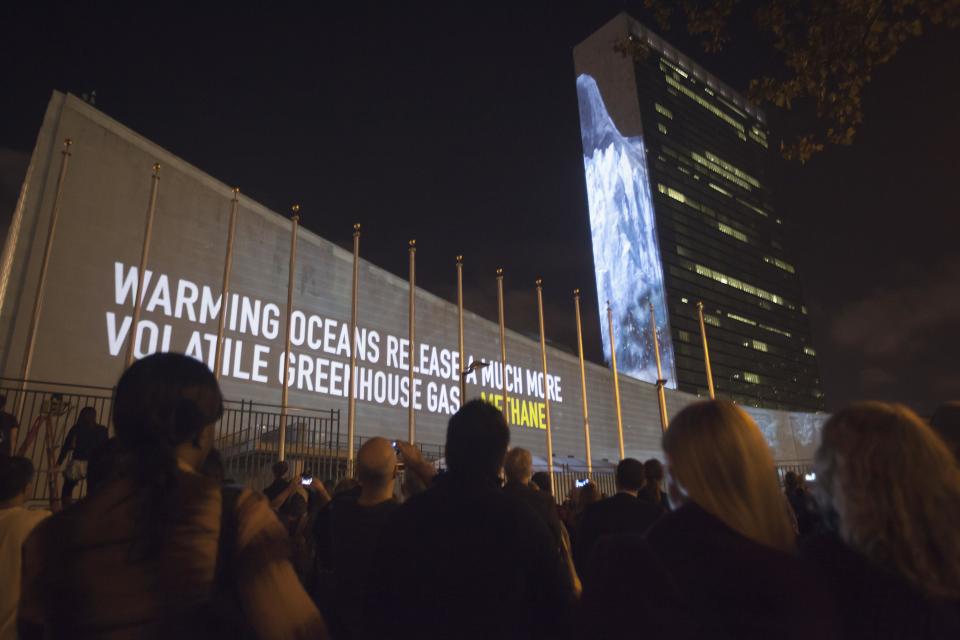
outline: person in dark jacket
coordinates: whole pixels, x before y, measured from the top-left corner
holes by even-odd
[[[662,441],[668,464],[667,487],[674,510],[663,517],[643,536],[634,534],[607,538],[598,542],[584,584],[582,615],[583,633],[595,638],[620,638],[641,628],[645,640],[656,638],[804,639],[836,637],[836,618],[829,598],[819,589],[814,572],[803,564],[794,549],[794,534],[775,475],[772,454],[759,428],[747,414],[728,401],[709,401],[691,404],[674,417]]]
[[[388,521],[374,554],[366,604],[367,635],[373,638],[509,638],[554,637],[563,630],[573,596],[550,531],[542,519],[501,490],[498,477],[509,442],[509,431],[502,412],[487,402],[476,400],[466,403],[449,421],[446,445],[447,472],[435,478],[429,489],[405,502]]]
[[[638,492],[644,484],[644,465],[635,459],[626,458],[617,465],[615,479],[618,493],[588,507],[584,512],[577,535],[574,556],[578,572],[584,576],[594,546],[602,536],[626,533],[643,533],[658,520],[665,511],[661,505],[642,501],[637,498]]]
[[[824,425],[815,460],[817,479],[816,492],[829,532],[804,542],[801,552],[818,566],[825,576],[824,590],[837,601],[845,635],[852,638],[904,638],[933,639],[960,638],[960,471],[947,447],[928,425],[905,406],[873,402],[853,405],[834,414]]]
[[[64,507],[72,502],[74,489],[86,478],[88,463],[100,447],[104,446],[110,438],[106,427],[97,423],[97,413],[95,408],[87,406],[79,412],[77,422],[68,432],[56,463],[58,468],[63,464],[69,454],[72,454],[69,461],[64,469],[64,484],[62,488],[62,496]]]
[[[664,472],[662,463],[657,459],[653,458],[645,461],[643,465],[645,481],[644,485],[638,493],[638,498],[644,501],[661,505],[665,511],[669,511],[669,504],[667,496],[663,489]]]
[[[507,481],[503,488],[505,492],[519,500],[547,524],[559,548],[562,536],[560,520],[556,506],[551,495],[538,489],[531,488],[530,484],[533,473],[532,468],[532,455],[528,450],[521,448],[513,448],[507,454],[504,464],[504,473]]]

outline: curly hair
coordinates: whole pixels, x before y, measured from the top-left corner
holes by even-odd
[[[825,423],[815,461],[818,483],[816,490],[821,506],[845,543],[875,564],[895,573],[930,597],[960,598],[960,474],[960,470],[950,451],[926,423],[905,406],[875,402],[854,404],[836,413]]]

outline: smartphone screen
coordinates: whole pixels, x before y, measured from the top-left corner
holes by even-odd
[[[301,484],[305,486],[312,484],[313,478],[310,476],[302,476],[301,479]]]

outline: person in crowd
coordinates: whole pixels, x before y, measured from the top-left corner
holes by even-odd
[[[529,450],[521,448],[513,448],[507,453],[504,464],[504,474],[507,481],[504,487],[504,491],[519,501],[545,522],[550,530],[565,566],[575,595],[579,596],[582,586],[573,561],[571,539],[565,527],[561,522],[558,509],[550,493],[539,490],[531,481],[533,473],[532,466],[532,456]]]
[[[549,474],[544,471],[540,471],[533,474],[530,481],[541,491],[548,495],[552,495],[552,491]]]
[[[64,506],[68,506],[72,502],[74,489],[86,478],[88,462],[96,450],[108,441],[109,435],[106,427],[97,423],[97,416],[96,409],[88,406],[80,410],[76,424],[68,432],[56,463],[58,469],[62,466],[69,453],[71,459],[63,469],[64,483],[61,494]]]
[[[124,458],[119,440],[114,436],[104,444],[94,449],[90,456],[87,467],[87,495],[94,493],[107,484],[119,470],[119,464]]]
[[[664,512],[669,511],[669,504],[667,496],[663,489],[663,484],[664,475],[663,466],[660,460],[653,458],[646,460],[643,464],[644,475],[645,481],[644,486],[638,491],[638,498],[649,503],[662,505]]]
[[[277,461],[272,467],[274,482],[263,490],[264,495],[270,500],[270,505],[276,512],[281,521],[287,529],[291,537],[295,537],[307,513],[308,496],[300,483],[289,478],[290,469],[288,463],[284,461]]]
[[[529,450],[521,448],[513,448],[507,453],[504,463],[504,473],[507,481],[504,487],[504,491],[516,498],[524,504],[547,524],[559,549],[562,540],[561,525],[555,504],[550,494],[530,487],[533,474],[532,465],[532,456]]]
[[[590,556],[597,541],[603,536],[622,533],[643,533],[653,525],[665,511],[659,503],[650,503],[638,499],[638,493],[644,482],[644,465],[634,458],[625,458],[618,463],[615,475],[617,491],[615,495],[587,507],[580,522],[575,551],[576,566],[581,575],[586,571]]]
[[[804,543],[801,552],[819,566],[826,577],[824,590],[837,601],[845,635],[851,638],[960,638],[960,470],[948,449],[929,426],[903,405],[872,402],[852,405],[835,413],[823,426],[820,445],[815,455],[816,493],[829,532]]]
[[[19,424],[16,417],[12,414],[6,411],[6,405],[7,399],[6,395],[0,395],[0,457],[10,456],[16,453],[15,449],[17,441],[19,429]]]
[[[815,510],[810,503],[809,497],[802,485],[801,477],[795,472],[789,471],[784,476],[784,493],[790,505],[797,527],[797,531],[800,536],[808,536],[813,532],[816,522]]]
[[[583,592],[583,622],[591,637],[618,637],[642,624],[644,638],[770,638],[787,639],[834,638],[836,622],[830,599],[821,591],[812,572],[795,553],[795,538],[774,471],[773,456],[757,424],[741,409],[730,401],[714,400],[690,404],[674,416],[661,441],[667,461],[667,488],[674,510],[664,515],[643,537],[635,534],[609,537],[597,543]]]
[[[287,558],[288,536],[262,496],[247,489],[228,491],[197,472],[212,447],[215,426],[223,411],[222,397],[214,374],[200,361],[180,354],[167,353],[148,356],[128,367],[116,386],[113,414],[116,433],[125,457],[107,483],[84,500],[42,522],[24,544],[22,594],[17,627],[22,639],[61,637],[104,638],[325,638],[324,621],[302,588]]]
[[[361,637],[363,626],[363,601],[370,571],[371,553],[387,520],[400,506],[393,498],[394,486],[397,470],[397,455],[390,441],[380,437],[367,439],[357,453],[356,472],[361,494],[354,500],[340,500],[331,506],[329,523],[334,587],[334,605],[338,616],[330,621],[332,633],[337,640]]]
[[[427,490],[404,503],[387,523],[375,551],[366,603],[367,633],[372,637],[428,638],[509,638],[554,637],[564,629],[566,612],[574,597],[549,529],[542,520],[501,490],[499,477],[510,435],[503,413],[487,401],[475,400],[466,403],[449,421],[446,440],[447,473],[437,476]],[[416,465],[418,452],[402,452],[408,470]]]
[[[34,466],[28,458],[15,456],[0,456],[0,565],[3,574],[0,580],[0,640],[17,640],[16,624],[17,610],[20,592],[22,547],[29,534],[41,521],[50,515],[50,511],[25,509],[26,496],[34,475]]]
[[[960,401],[954,401],[945,403],[938,407],[934,412],[930,420],[930,425],[942,439],[954,455],[956,460],[960,461]]]

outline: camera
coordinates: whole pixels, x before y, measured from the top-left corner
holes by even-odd
[[[805,473],[804,477],[805,481],[810,482],[815,482],[816,480],[816,473],[814,472],[808,472],[810,473]]]
[[[313,476],[305,473],[301,475],[301,484],[305,486],[312,484],[313,480]]]
[[[576,479],[575,482],[575,487],[577,488],[581,488],[585,486],[589,483],[589,479],[585,478],[581,479]]]

